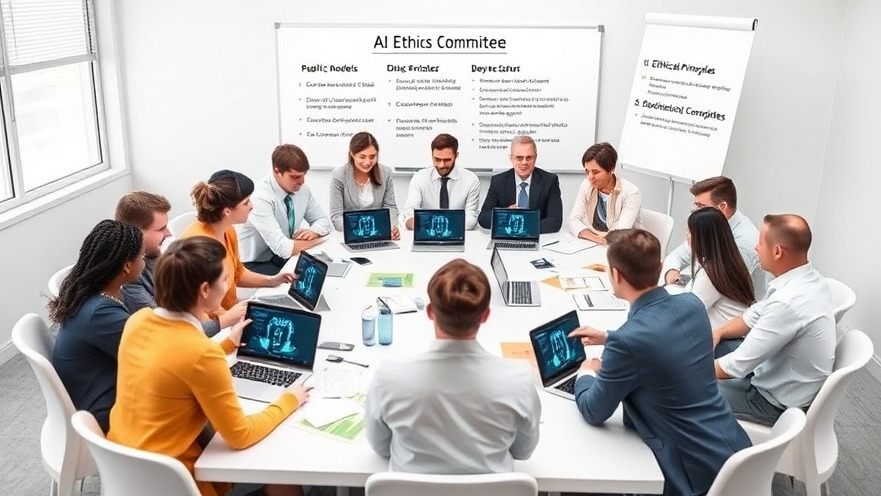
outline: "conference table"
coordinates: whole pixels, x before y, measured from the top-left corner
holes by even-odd
[[[341,341],[356,344],[350,353],[318,349],[315,368],[317,375],[320,367],[357,367],[344,362],[331,364],[324,359],[331,354],[369,365],[359,380],[358,390],[365,392],[373,373],[387,357],[410,356],[426,349],[435,336],[431,322],[423,311],[395,315],[393,343],[387,346],[364,346],[361,339],[361,313],[377,296],[420,296],[427,302],[426,285],[436,269],[454,258],[463,258],[483,268],[493,289],[489,320],[480,327],[476,340],[488,351],[502,356],[501,342],[529,343],[528,331],[576,308],[572,292],[541,282],[541,307],[506,307],[490,266],[489,233],[477,229],[466,233],[465,251],[460,253],[411,252],[412,231],[401,231],[400,249],[359,253],[373,262],[368,265],[353,264],[344,278],[328,277],[322,292],[331,310],[323,312],[319,341]],[[537,479],[539,491],[661,494],[664,478],[651,451],[633,431],[624,427],[621,407],[600,428],[589,425],[583,420],[573,401],[539,391],[542,405],[540,441],[530,460],[515,460],[513,470],[530,474]],[[347,487],[363,487],[372,473],[388,471],[388,460],[374,453],[363,434],[352,442],[300,428],[302,411],[295,412],[262,441],[243,451],[231,449],[218,434],[206,448],[195,465],[195,479],[207,481],[338,486],[338,494],[346,494]],[[560,275],[599,275],[608,284],[606,273],[583,268],[591,264],[605,264],[605,248],[597,245],[570,255],[550,251],[554,244],[538,251],[501,251],[502,259],[511,280],[545,280]],[[580,323],[602,329],[616,329],[626,319],[626,311],[579,311]],[[366,287],[371,272],[414,274],[413,287]],[[355,256],[342,246],[339,232],[328,236],[325,242],[309,251],[322,251],[337,261]],[[553,243],[569,248],[578,243],[590,244],[562,233],[541,236],[541,246]],[[259,411],[266,405],[243,399],[240,400],[247,413]],[[545,257],[555,268],[536,269],[529,261]],[[287,286],[259,290],[257,296],[287,292]],[[601,355],[601,346],[586,346],[588,358]],[[539,389],[541,386],[537,371],[534,376]],[[289,261],[286,269],[294,266],[296,258]]]

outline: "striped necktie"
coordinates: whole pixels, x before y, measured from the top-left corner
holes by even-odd
[[[293,196],[289,194],[285,196],[284,201],[286,207],[287,213],[288,223],[289,237],[293,237],[295,230],[296,225],[295,222],[295,212],[293,202]]]

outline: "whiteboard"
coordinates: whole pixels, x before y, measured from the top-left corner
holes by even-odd
[[[647,14],[645,32],[636,68],[619,149],[619,160],[623,167],[689,182],[720,175],[724,164],[754,36],[755,19],[654,14]]]
[[[459,164],[476,171],[509,168],[508,152],[511,138],[526,133],[537,141],[538,165],[546,170],[583,172],[580,156],[595,141],[602,26],[574,26],[570,27],[292,24],[276,24],[278,87],[279,141],[303,147],[315,169],[329,169],[346,162],[349,140],[356,132],[369,131],[380,144],[380,163],[400,169],[417,169],[431,165],[430,142],[440,133],[450,133],[459,140]]]

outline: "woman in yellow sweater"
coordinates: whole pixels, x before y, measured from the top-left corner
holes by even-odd
[[[204,334],[200,323],[207,313],[216,309],[227,292],[227,270],[224,261],[226,251],[217,240],[199,236],[173,242],[157,262],[154,274],[156,309],[144,308],[131,316],[125,326],[119,348],[116,402],[111,410],[109,439],[120,444],[173,457],[184,463],[191,472],[202,449],[196,441],[208,421],[232,449],[244,449],[260,441],[309,398],[303,386],[292,385],[261,412],[245,416],[233,387],[233,381],[225,355],[238,347],[246,320],[233,326],[228,339],[219,345]],[[230,484],[198,482],[202,496],[219,496],[230,490]],[[267,496],[303,494],[298,486],[265,486]]]
[[[232,309],[238,319],[244,314],[244,302],[237,304],[236,287],[274,287],[293,280],[293,273],[281,272],[272,277],[253,272],[244,267],[239,254],[238,238],[233,225],[245,223],[252,208],[250,197],[254,190],[254,182],[243,174],[228,170],[222,170],[213,174],[206,183],[201,181],[192,189],[192,199],[197,212],[197,220],[185,229],[180,238],[203,236],[212,237],[222,243],[227,252],[224,261],[228,275],[228,289],[221,302],[221,314]]]

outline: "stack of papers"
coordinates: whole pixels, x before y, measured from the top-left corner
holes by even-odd
[[[583,311],[596,310],[626,310],[626,302],[615,297],[610,291],[589,291],[587,292],[572,295],[579,310]]]
[[[567,276],[561,275],[559,276],[560,287],[565,290],[576,289],[601,290],[605,290],[606,288],[601,278],[597,276]]]

